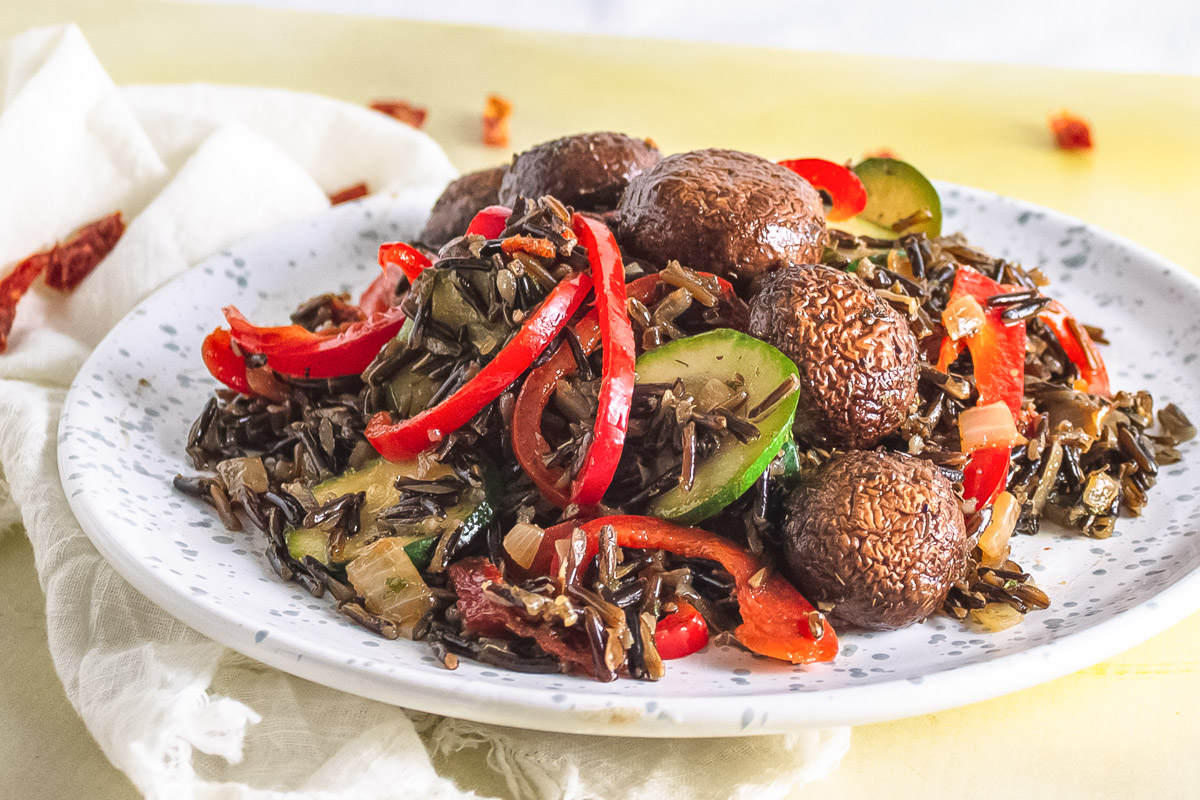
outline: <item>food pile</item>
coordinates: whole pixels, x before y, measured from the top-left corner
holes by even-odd
[[[957,236],[942,236],[938,192],[914,167],[891,158],[869,158],[852,169],[816,158],[773,163],[748,153],[709,149],[663,157],[652,141],[596,132],[548,142],[516,156],[509,166],[466,175],[446,187],[418,241],[381,246],[381,273],[359,299],[324,293],[302,304],[285,327],[255,326],[233,307],[203,345],[204,363],[222,384],[192,427],[187,450],[202,476],[176,478],[178,490],[209,502],[231,530],[248,520],[267,536],[266,557],[278,575],[333,598],[340,612],[383,637],[425,640],[448,668],[464,657],[511,670],[659,679],[666,661],[700,651],[712,638],[795,664],[834,659],[839,629],[894,629],[943,613],[989,629],[1004,628],[1051,600],[1009,556],[1011,535],[1036,533],[1043,519],[1094,537],[1108,537],[1120,512],[1139,514],[1158,471],[1196,431],[1174,405],[1161,410],[1157,435],[1149,394],[1112,390],[1097,345],[1104,337],[1046,294],[1042,272],[990,257]]]

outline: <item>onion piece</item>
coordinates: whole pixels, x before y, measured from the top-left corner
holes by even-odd
[[[964,294],[951,301],[942,313],[942,321],[951,340],[956,341],[968,337],[983,328],[987,321],[983,308],[975,298],[968,294]]]
[[[388,537],[377,541],[363,550],[361,554],[346,566],[346,574],[355,590],[364,598],[364,604],[369,611],[398,625],[403,636],[411,638],[413,627],[433,605],[433,595],[404,549],[404,542],[398,537]]]
[[[518,522],[506,535],[503,541],[503,548],[513,562],[523,569],[528,569],[532,563],[539,549],[545,532],[538,526],[523,522]]]
[[[1027,439],[1018,432],[1011,412],[1003,400],[990,404],[977,406],[963,411],[958,419],[963,452],[969,453],[981,448],[994,447],[1012,447],[1026,443]]]
[[[969,616],[973,622],[981,626],[989,632],[998,632],[1014,626],[1022,621],[1024,617],[1021,613],[1007,603],[992,602],[987,604],[984,608],[970,611]]]
[[[978,546],[982,553],[984,566],[996,566],[1003,562],[1008,552],[1008,543],[1019,519],[1021,507],[1012,493],[1005,491],[999,494],[993,506],[992,519],[979,537]]]

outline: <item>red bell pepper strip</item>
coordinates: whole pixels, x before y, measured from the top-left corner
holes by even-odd
[[[575,214],[572,220],[572,227],[582,246],[586,247],[593,280],[602,349],[602,376],[592,440],[583,464],[572,486],[572,502],[584,507],[598,504],[611,482],[621,456],[627,431],[635,378],[636,347],[628,311],[624,268],[619,248],[609,227],[594,219]]]
[[[269,368],[283,374],[305,378],[328,378],[361,373],[371,362],[383,346],[395,336],[404,322],[404,314],[398,307],[385,310],[366,319],[329,331],[311,332],[298,325],[271,327],[255,327],[233,305],[222,309],[230,325],[232,338],[245,353],[266,355]]]
[[[679,526],[654,517],[619,515],[602,517],[586,522],[571,521],[547,529],[530,570],[547,574],[553,567],[557,553],[554,543],[570,536],[577,527],[587,536],[587,549],[583,564],[597,555],[599,530],[608,524],[614,528],[618,546],[641,549],[660,549],[689,558],[703,558],[717,561],[735,579],[736,597],[743,622],[733,633],[739,642],[753,652],[795,663],[831,661],[838,653],[837,636],[826,620],[821,638],[813,638],[808,619],[814,608],[781,574],[770,572],[755,588],[750,579],[763,570],[764,564],[745,549],[711,532]]]
[[[1024,321],[1006,325],[1002,319],[1003,308],[995,306],[989,307],[986,302],[989,297],[1021,290],[1021,287],[1000,284],[970,267],[961,265],[957,271],[948,302],[966,295],[972,296],[984,308],[985,324],[977,331],[964,339],[971,353],[979,398],[978,403],[982,405],[1003,401],[1008,406],[1015,420],[1019,414],[1024,392],[1024,371],[1026,334]],[[938,368],[944,370],[961,349],[961,342],[955,343],[947,337],[943,341]]]
[[[1111,395],[1109,379],[1105,365],[1096,345],[1086,330],[1060,302],[1053,300],[1039,313],[1038,318],[1049,328],[1067,355],[1079,370],[1081,379],[1086,382],[1088,392],[1106,397]]]
[[[494,205],[485,208],[477,213],[470,223],[465,233],[469,235],[474,234],[480,235],[487,239],[499,238],[507,226],[507,220],[512,210],[504,206]]]
[[[423,270],[431,265],[430,260],[419,251],[404,242],[393,242],[380,245],[378,256],[378,263],[385,270],[388,264],[396,264],[401,268],[410,281],[414,281]]]
[[[364,291],[358,304],[363,313],[369,317],[374,314],[383,312],[391,307],[391,300],[403,274],[402,268],[398,264],[387,263],[383,268],[381,272]]]
[[[532,370],[524,383],[515,403],[512,430],[512,446],[517,460],[545,497],[562,509],[571,502],[569,493],[559,484],[564,472],[560,469],[552,470],[545,466],[545,457],[552,451],[541,430],[541,421],[546,407],[555,393],[558,380],[574,374],[578,370],[575,359],[569,348],[560,348],[549,360]],[[592,310],[573,327],[584,354],[589,356],[602,342],[597,310]],[[656,273],[637,279],[626,286],[627,295],[645,303],[652,299],[661,281]]]
[[[679,609],[658,621],[654,636],[655,646],[661,658],[665,660],[683,658],[696,652],[706,646],[709,640],[709,632],[707,624],[702,615],[690,604],[678,602]]]
[[[822,159],[814,158],[782,160],[779,164],[789,169],[807,181],[817,189],[829,195],[833,204],[826,216],[829,221],[843,221],[855,216],[865,208],[867,203],[867,192],[861,180],[853,171],[842,165]]]
[[[385,459],[397,461],[413,456],[438,443],[446,435],[461,427],[517,380],[566,325],[592,287],[592,281],[586,274],[575,274],[557,284],[540,306],[532,313],[513,337],[480,372],[446,400],[408,419],[393,424],[387,411],[378,413],[369,422],[365,432],[367,439]]]
[[[1015,421],[1019,415],[1024,394],[1024,371],[1026,334],[1024,321],[1009,325],[1002,320],[1002,307],[988,307],[986,302],[989,297],[1020,290],[1021,287],[1000,284],[970,267],[962,266],[957,270],[949,301],[968,294],[974,297],[984,309],[985,323],[978,331],[962,340],[943,339],[937,367],[944,372],[961,351],[964,341],[971,353],[980,406],[1002,401],[1007,405]],[[1006,485],[1011,454],[1007,447],[990,447],[973,450],[964,469],[963,494],[965,499],[974,501],[977,510],[991,505]]]
[[[248,379],[244,357],[234,352],[230,332],[226,329],[218,327],[204,339],[201,349],[202,359],[212,376],[225,385],[244,394],[254,394]]]
[[[962,482],[964,499],[975,501],[975,509],[978,510],[991,505],[1006,486],[1012,451],[1006,447],[996,446],[977,449],[972,452],[964,469]]]
[[[576,374],[577,366],[573,355],[568,348],[560,348],[549,360],[532,370],[526,379],[516,400],[512,430],[512,447],[517,460],[547,500],[564,509],[571,501],[570,495],[561,484],[564,470],[547,468],[545,460],[552,450],[541,431],[541,422],[545,409],[555,393],[558,380]],[[597,311],[593,310],[575,324],[574,330],[585,356],[594,352],[601,342]],[[634,280],[625,286],[627,296],[649,306],[654,302],[660,286],[664,285],[658,274],[652,274]],[[726,280],[718,278],[721,291],[726,297],[734,297],[733,288]]]

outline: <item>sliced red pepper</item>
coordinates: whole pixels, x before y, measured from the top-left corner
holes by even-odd
[[[582,466],[573,484],[571,496],[573,502],[584,507],[598,504],[611,482],[621,456],[626,435],[635,380],[636,347],[628,312],[624,267],[619,248],[610,229],[595,219],[576,214],[572,218],[572,228],[587,251],[593,279],[602,350],[602,376],[592,440]]]
[[[373,417],[366,428],[365,435],[381,456],[394,462],[413,456],[436,444],[446,435],[461,427],[517,380],[565,326],[592,288],[592,281],[587,275],[577,274],[558,283],[540,306],[532,313],[513,337],[479,373],[443,402],[409,419],[393,424],[388,413],[381,412]]]
[[[415,281],[422,271],[432,265],[430,260],[419,251],[404,242],[392,242],[381,245],[378,254],[378,262],[381,267],[386,269],[388,264],[396,264],[401,268],[410,281]]]
[[[1022,287],[1001,284],[967,266],[961,266],[957,270],[949,301],[965,295],[973,296],[984,309],[985,323],[978,331],[962,340],[955,341],[946,336],[942,342],[937,368],[944,372],[961,352],[964,344],[970,349],[980,406],[1002,401],[1007,405],[1015,421],[1019,418],[1024,392],[1024,371],[1026,340],[1025,323],[1005,324],[1002,318],[1003,308],[986,305],[989,297],[1021,290]],[[972,451],[964,470],[964,499],[975,500],[977,510],[991,505],[1006,485],[1011,452],[1005,447],[988,447]]]
[[[364,291],[359,302],[359,307],[368,317],[386,310],[392,306],[391,299],[395,296],[396,288],[404,274],[402,268],[396,264],[389,263],[384,266],[381,272]]]
[[[570,349],[560,348],[549,360],[532,370],[523,385],[515,404],[512,431],[512,447],[517,460],[545,497],[560,508],[566,507],[571,501],[563,479],[564,469],[549,469],[544,463],[552,449],[542,433],[541,422],[545,409],[555,393],[558,380],[574,375],[578,368]],[[574,330],[585,356],[592,354],[601,342],[597,311],[593,310],[576,323]],[[652,306],[662,282],[658,274],[652,274],[634,280],[625,286],[627,297]],[[721,292],[727,299],[734,296],[733,288],[726,280],[717,277]],[[716,277],[701,273],[705,277]]]
[[[545,458],[552,451],[541,430],[541,421],[546,407],[555,393],[558,380],[575,374],[578,368],[570,348],[559,348],[549,360],[532,370],[523,385],[515,404],[512,431],[512,447],[518,461],[546,498],[561,508],[572,502],[565,488],[562,469],[552,470],[545,466]],[[574,330],[585,357],[602,344],[597,310],[592,310],[574,325]],[[638,278],[626,286],[627,297],[635,298],[644,303],[651,302],[661,282],[658,274]]]
[[[827,160],[815,158],[781,160],[779,164],[789,169],[810,183],[816,189],[824,192],[830,197],[832,205],[826,216],[829,221],[844,221],[859,214],[866,206],[868,197],[865,187],[857,175],[847,167]]]
[[[246,394],[253,394],[248,378],[244,357],[234,352],[229,330],[218,327],[204,339],[201,349],[202,359],[212,376],[225,385],[239,392]]]
[[[395,336],[404,322],[404,313],[398,308],[389,308],[364,320],[327,331],[311,332],[298,325],[271,327],[255,327],[233,306],[222,309],[230,325],[232,338],[245,353],[266,355],[269,368],[283,374],[305,378],[328,378],[361,373],[368,366],[385,344]]]
[[[794,663],[831,661],[838,653],[837,638],[829,622],[824,622],[823,635],[818,639],[813,638],[808,619],[814,608],[782,575],[768,571],[757,587],[751,581],[765,566],[747,550],[715,534],[699,529],[682,527],[654,517],[621,515],[602,517],[586,522],[568,522],[547,529],[531,568],[547,575],[553,567],[556,541],[569,537],[577,527],[588,537],[585,564],[598,553],[599,530],[606,525],[614,526],[618,546],[641,549],[661,549],[685,557],[715,560],[735,578],[737,604],[744,622],[733,632],[740,643],[754,652]]]
[[[661,658],[665,660],[683,658],[696,652],[706,646],[709,640],[709,632],[707,624],[702,615],[690,604],[679,602],[677,611],[670,613],[658,622],[654,635],[655,646]]]
[[[1084,326],[1080,324],[1060,302],[1053,300],[1037,316],[1049,328],[1072,362],[1079,370],[1081,379],[1086,382],[1088,392],[1106,397],[1111,395],[1109,379],[1105,365],[1096,345]]]
[[[503,206],[494,205],[485,208],[478,212],[469,224],[465,233],[469,235],[474,234],[480,235],[487,239],[499,238],[507,226],[507,220],[511,214],[511,209]]]
[[[938,368],[944,371],[961,350],[964,340],[971,353],[980,405],[1003,401],[1008,406],[1015,420],[1019,414],[1024,393],[1024,372],[1026,333],[1024,321],[1006,325],[1002,318],[1003,308],[996,306],[988,306],[986,301],[989,297],[1021,290],[1022,287],[1000,284],[970,267],[962,266],[957,270],[948,302],[969,294],[984,308],[985,323],[977,332],[955,343],[946,336],[939,358]]]
[[[1005,447],[985,447],[973,451],[963,471],[963,493],[964,499],[975,501],[975,509],[978,510],[991,505],[1006,486],[1011,456],[1010,448]]]

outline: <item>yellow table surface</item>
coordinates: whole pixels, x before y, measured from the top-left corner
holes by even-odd
[[[487,92],[500,92],[515,102],[514,150],[570,132],[608,128],[652,137],[668,152],[711,146],[742,148],[773,158],[818,155],[841,161],[884,146],[936,177],[1014,195],[1070,213],[1138,241],[1200,274],[1200,256],[1191,232],[1200,203],[1200,78],[1145,76],[789,52],[748,48],[511,32],[147,0],[9,0],[0,18],[0,40],[35,25],[76,21],[117,83],[202,81],[281,86],[359,102],[398,96],[429,107],[428,129],[462,170],[505,162],[510,152],[480,145],[478,113]],[[838,772],[794,796],[874,797],[882,793],[939,797],[1195,797],[1200,785],[1200,614],[1107,662],[1027,691],[951,711],[855,729],[852,750]],[[42,602],[28,545],[18,534],[0,545],[0,581],[8,596],[0,615],[0,796],[18,798],[133,798],[136,791],[106,761],[68,705],[46,652]],[[1064,106],[1080,112],[1092,121],[1098,147],[1087,155],[1064,154],[1049,145],[1046,116]],[[456,770],[466,785],[481,779],[481,764],[465,760]]]

